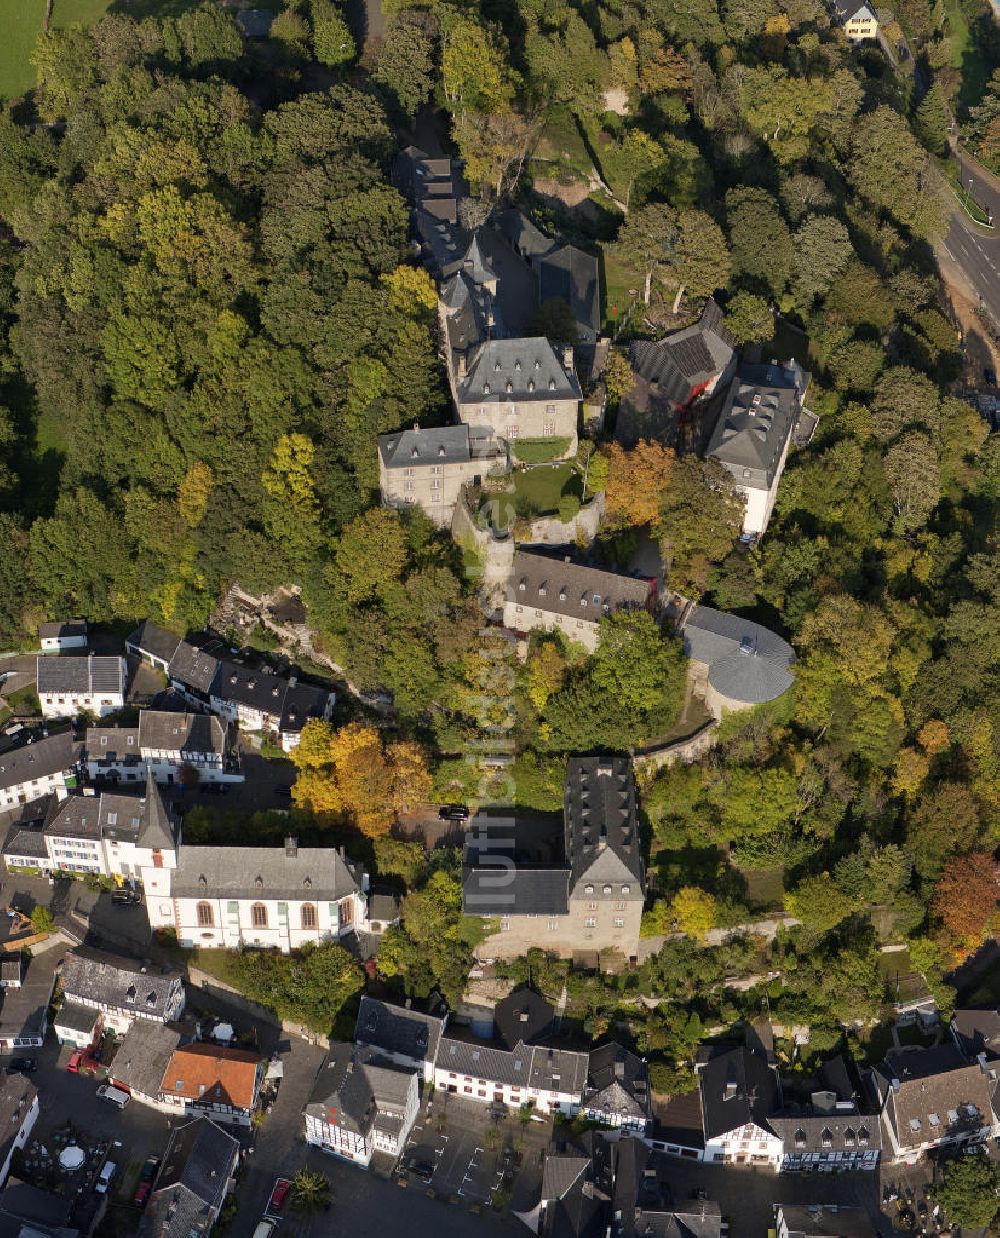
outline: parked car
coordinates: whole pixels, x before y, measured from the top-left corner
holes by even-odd
[[[17,1073],[31,1074],[37,1072],[37,1062],[34,1058],[20,1057],[16,1057],[11,1059],[6,1068],[6,1073],[10,1074]]]
[[[160,1164],[160,1158],[150,1156],[144,1163],[140,1172],[140,1181],[152,1183],[155,1178]]]
[[[113,904],[120,905],[132,905],[141,903],[141,896],[139,892],[126,888],[112,890],[111,899]]]
[[[84,1055],[81,1051],[77,1051],[72,1054],[67,1063],[66,1069],[71,1073],[79,1073],[82,1061]]]
[[[108,1159],[103,1165],[94,1188],[97,1194],[106,1194],[117,1169],[116,1163]]]
[[[266,1214],[280,1212],[284,1206],[291,1188],[291,1184],[289,1180],[280,1177],[276,1182],[272,1191],[266,1210]]]
[[[991,367],[986,367],[984,371],[984,377],[987,385],[996,387],[997,381],[996,371]]]
[[[141,1208],[145,1206],[152,1191],[152,1183],[148,1181],[140,1181],[133,1197],[133,1202]]]
[[[270,1218],[264,1217],[257,1225],[254,1231],[253,1238],[267,1238],[274,1233],[277,1228],[277,1222]]]
[[[131,1097],[130,1093],[124,1090],[109,1084],[103,1084],[98,1087],[97,1091],[97,1095],[100,1099],[105,1100],[116,1105],[119,1109],[123,1109],[130,1103]]]
[[[455,804],[444,805],[439,808],[439,819],[452,821],[467,820],[470,815],[470,811],[466,806]]]

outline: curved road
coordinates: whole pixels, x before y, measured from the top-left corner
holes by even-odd
[[[972,197],[983,207],[992,212],[998,228],[992,233],[975,225],[959,207],[954,212],[944,246],[979,295],[980,302],[991,314],[998,329],[1000,329],[1000,181],[967,157],[961,149],[956,149],[956,156],[962,171],[963,187],[967,187],[972,180]]]

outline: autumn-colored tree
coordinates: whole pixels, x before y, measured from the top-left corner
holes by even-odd
[[[391,272],[381,276],[381,282],[389,289],[388,306],[390,311],[407,313],[414,317],[422,313],[432,314],[437,310],[438,300],[436,287],[430,276],[423,268],[407,265],[401,265]]]
[[[893,780],[893,785],[896,791],[907,796],[916,796],[923,784],[929,771],[929,762],[927,756],[913,747],[901,748],[897,756]]]
[[[939,719],[929,719],[921,728],[917,735],[917,742],[928,756],[932,756],[948,749],[951,743],[950,733],[947,724]]]
[[[717,907],[716,899],[710,894],[696,887],[684,886],[673,897],[670,904],[670,915],[678,930],[693,936],[702,937],[714,927]]]
[[[675,452],[654,441],[640,440],[632,451],[627,452],[615,441],[608,447],[609,471],[606,492],[606,509],[609,520],[621,526],[638,526],[657,522],[675,458]]]
[[[429,798],[430,781],[424,749],[408,740],[385,746],[377,728],[354,723],[337,730],[326,722],[311,720],[303,729],[301,740],[292,757],[299,772],[293,790],[293,800],[297,806],[345,818],[371,838],[386,833],[396,813],[406,811]]]
[[[182,519],[191,528],[196,527],[204,516],[214,483],[214,477],[211,469],[202,461],[195,461],[187,470],[177,488],[177,503]]]
[[[544,709],[551,695],[559,690],[563,683],[568,669],[567,660],[554,640],[545,640],[537,645],[532,652],[527,668],[528,696],[535,708],[540,712]]]
[[[998,880],[1000,880],[1000,868],[989,851],[978,851],[954,857],[946,864],[935,890],[933,909],[951,935],[966,944],[977,945],[997,911]]]
[[[620,401],[631,390],[634,380],[632,369],[627,357],[623,353],[611,350],[608,354],[602,376],[608,401],[613,406],[617,406]]]

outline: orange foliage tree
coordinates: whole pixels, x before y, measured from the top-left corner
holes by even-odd
[[[658,523],[664,494],[668,486],[675,455],[673,451],[653,441],[639,440],[634,449],[626,453],[616,441],[608,447],[609,470],[606,491],[606,511],[610,522],[622,526],[638,526]]]
[[[989,851],[978,851],[954,857],[946,865],[936,887],[933,906],[935,912],[949,932],[956,938],[967,944],[977,944],[996,915],[1000,868]]]
[[[336,730],[327,722],[312,719],[303,729],[301,741],[291,756],[298,771],[292,795],[296,805],[317,813],[334,815],[350,822],[366,835],[374,837],[387,833],[396,814],[411,809],[429,798],[431,783],[425,751],[417,744],[407,740],[385,745],[377,728],[354,723]]]

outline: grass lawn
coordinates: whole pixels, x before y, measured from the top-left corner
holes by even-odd
[[[19,97],[35,84],[35,72],[30,60],[45,12],[45,0],[3,0],[3,29],[4,37],[0,54],[0,98],[7,99]]]
[[[614,256],[607,247],[602,247],[603,281],[605,292],[605,302],[603,308],[603,325],[605,330],[612,330],[626,319],[631,307],[636,304],[642,304],[642,295],[645,279],[638,277]],[[612,307],[616,308],[616,313],[612,314]],[[630,290],[635,290],[635,297]]]
[[[574,466],[567,462],[552,466],[542,465],[534,468],[517,471],[514,476],[514,504],[517,515],[525,517],[555,513],[562,495],[575,495],[579,498],[582,494],[582,479]]]
[[[589,182],[593,169],[593,164],[575,118],[567,108],[556,108],[550,113],[532,156],[533,160],[554,164],[554,168],[545,170],[552,173],[561,181],[567,179]]]

